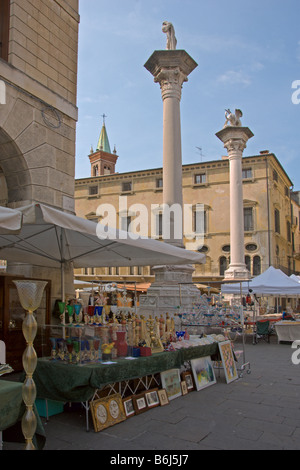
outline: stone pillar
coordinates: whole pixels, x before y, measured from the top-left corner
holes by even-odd
[[[172,244],[178,247],[184,248],[183,239],[183,211],[182,188],[182,165],[181,132],[180,103],[183,83],[188,81],[188,75],[197,67],[197,63],[183,50],[167,50],[163,51],[155,51],[144,66],[154,77],[154,81],[160,85],[163,103],[163,205],[169,209],[170,217],[170,235],[168,239],[164,238],[164,242]],[[147,295],[140,297],[140,311],[162,313],[167,312],[172,314],[178,312],[178,307],[181,306],[186,308],[191,307],[192,303],[199,298],[199,290],[192,284],[192,274],[194,270],[192,264],[182,266],[156,266],[152,268],[155,274],[155,281],[148,290]],[[179,207],[180,221],[176,212],[175,219],[171,207]]]
[[[242,169],[242,156],[248,140],[253,137],[252,131],[246,127],[242,127],[228,126],[219,131],[216,135],[223,143],[228,152],[230,169],[230,264],[228,269],[225,273],[225,279],[232,280],[240,280],[249,279],[251,276],[245,265],[244,240],[244,225],[243,202]]]
[[[155,51],[146,63],[145,67],[154,77],[154,81],[160,85],[163,103],[163,204],[170,208],[174,205],[178,204],[182,210],[182,165],[181,132],[180,103],[183,83],[188,81],[188,76],[197,66],[196,62],[183,50],[167,50],[163,51]],[[180,227],[176,226],[176,221],[171,210],[170,225],[170,237],[167,242],[183,248],[183,222],[181,217]]]

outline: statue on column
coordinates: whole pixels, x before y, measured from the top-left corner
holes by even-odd
[[[177,40],[175,36],[175,30],[173,24],[167,21],[164,21],[162,25],[162,31],[167,34],[167,42],[166,49],[169,50],[176,50]]]
[[[224,128],[228,126],[236,127],[240,127],[242,126],[240,118],[244,115],[240,109],[236,109],[234,114],[229,110],[231,109],[227,109],[226,111],[225,109],[225,115],[226,121],[224,125]]]

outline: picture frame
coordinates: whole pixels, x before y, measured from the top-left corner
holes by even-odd
[[[126,416],[121,395],[119,394],[115,394],[93,401],[91,401],[90,406],[93,421],[95,432],[99,432],[106,428],[126,420]]]
[[[133,403],[136,415],[144,412],[148,410],[148,407],[145,395],[145,392],[144,392],[137,395],[133,396]]]
[[[166,391],[169,400],[172,400],[182,395],[181,386],[180,370],[178,369],[171,369],[160,373],[162,386]]]
[[[158,388],[154,388],[156,389],[151,389],[146,392],[145,393],[146,400],[148,408],[153,408],[157,406],[159,406],[160,402],[158,394]]]
[[[181,378],[183,382],[183,379],[186,383],[188,392],[190,392],[194,390],[195,388],[194,381],[193,377],[192,372],[193,371],[189,370],[181,373]]]
[[[237,371],[234,357],[232,349],[231,341],[225,341],[218,343],[219,350],[225,374],[225,376],[227,384],[238,379],[238,375]]]
[[[216,379],[212,361],[209,355],[204,357],[196,358],[191,360],[191,366],[197,392],[203,389],[216,383]]]
[[[169,404],[169,401],[167,393],[165,389],[162,389],[158,390],[158,395],[160,403],[160,406],[164,406]]]
[[[133,396],[130,396],[123,399],[123,404],[126,417],[127,418],[131,417],[132,416],[136,414],[133,401]]]
[[[182,380],[181,383],[181,387],[182,395],[186,395],[190,392],[188,392],[187,384],[185,380]]]

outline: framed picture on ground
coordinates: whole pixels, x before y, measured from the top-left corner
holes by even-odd
[[[136,415],[144,412],[147,411],[148,408],[145,396],[145,392],[141,393],[141,394],[133,396],[133,403]]]
[[[192,371],[188,371],[190,370],[181,373],[181,379],[186,382],[188,392],[193,391],[195,387],[194,388],[194,383],[192,373]]]
[[[226,341],[218,343],[218,344],[221,357],[222,363],[224,370],[227,384],[237,379],[238,377],[236,366],[233,354],[232,348],[231,341]]]
[[[156,388],[157,389],[152,389],[145,392],[145,396],[148,408],[152,408],[158,406],[159,406],[160,403],[158,395],[158,389]]]
[[[187,384],[185,380],[181,381],[181,387],[182,395],[184,395],[188,394]]]
[[[124,410],[126,415],[126,417],[130,417],[134,415],[135,415],[135,411],[133,403],[133,396],[129,396],[131,397],[124,398],[123,401]]]
[[[166,389],[167,395],[169,400],[172,400],[182,395],[181,388],[181,382],[180,373],[179,369],[170,369],[170,370],[162,372],[161,374],[161,378],[162,388]]]
[[[158,395],[160,403],[161,406],[165,406],[165,405],[169,404],[169,401],[166,390],[165,389],[161,389],[159,390],[158,391]]]
[[[123,421],[126,419],[124,408],[121,396],[119,394],[115,394],[90,402],[91,412],[93,420],[94,426],[95,431],[98,432],[106,428]]]
[[[197,391],[201,390],[211,385],[216,383],[216,379],[211,358],[208,356],[203,357],[191,360],[191,365],[194,379]]]

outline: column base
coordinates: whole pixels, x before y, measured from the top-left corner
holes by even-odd
[[[192,275],[194,271],[194,267],[190,265],[178,266],[157,266],[152,268],[155,273],[155,280],[148,290],[146,295],[140,297],[139,314],[156,316],[167,312],[171,316],[183,309],[187,310],[192,308],[194,302],[200,301],[200,293],[197,287],[193,284]]]
[[[247,280],[251,279],[251,275],[249,271],[247,269],[245,265],[241,264],[239,265],[230,265],[228,269],[227,271],[226,269],[224,276],[225,280]]]

